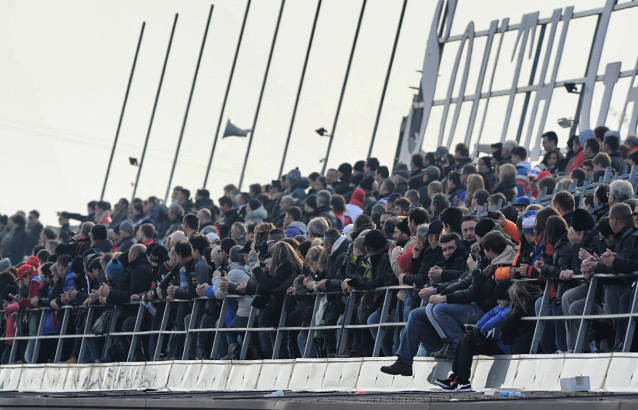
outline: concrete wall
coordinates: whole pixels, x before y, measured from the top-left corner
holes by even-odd
[[[365,391],[435,391],[441,389],[429,383],[432,379],[445,377],[451,369],[451,362],[434,360],[430,358],[416,358],[413,377],[391,376],[380,372],[379,367],[393,363],[394,358],[366,358],[362,359],[313,359],[246,361],[186,361],[137,363],[77,364],[7,365],[0,367],[0,391],[45,392],[115,391],[124,390],[197,391],[246,391],[265,390],[332,391],[360,390]],[[539,391],[558,391],[560,377],[590,376],[592,391],[638,392],[638,353],[616,353],[611,354],[532,355],[488,357],[484,356],[475,357],[472,373],[472,387],[479,390],[489,388],[504,389],[508,388]]]

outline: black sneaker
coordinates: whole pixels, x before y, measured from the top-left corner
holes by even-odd
[[[448,378],[444,379],[435,379],[433,383],[434,384],[441,387],[446,388],[450,386],[454,381],[456,376],[452,373],[453,374],[450,374]]]
[[[389,366],[385,366],[381,367],[381,371],[387,374],[394,375],[411,376],[413,375],[412,366],[409,365],[397,359],[393,364]]]
[[[438,352],[434,353],[434,358],[438,359],[442,359],[451,360],[454,358],[455,354],[455,350],[452,344],[450,343],[451,344],[446,344],[446,346]]]
[[[468,392],[472,391],[471,385],[469,381],[467,382],[462,382],[458,380],[454,380],[449,386],[443,388],[444,391],[453,392]]]

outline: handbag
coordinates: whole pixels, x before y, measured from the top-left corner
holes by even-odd
[[[107,309],[107,310],[103,312],[101,316],[97,318],[92,327],[92,331],[94,335],[100,336],[105,334],[109,332],[112,315],[113,311],[111,309]]]

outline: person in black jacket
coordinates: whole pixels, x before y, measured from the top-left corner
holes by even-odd
[[[272,245],[270,252],[272,256],[270,263],[266,265],[266,270],[261,266],[255,266],[252,272],[258,287],[253,305],[262,309],[259,316],[259,327],[277,327],[286,296],[287,289],[292,286],[295,278],[302,272],[303,262],[298,253],[287,243],[282,240]],[[274,358],[272,349],[276,336],[274,332],[259,332],[263,358]],[[252,294],[247,288],[247,283],[243,282],[234,290],[240,292],[245,289],[245,294]],[[282,340],[282,346],[286,351],[287,340]],[[280,356],[286,356],[287,352],[280,352]]]
[[[349,292],[356,290],[370,291],[380,287],[397,285],[398,281],[391,268],[388,251],[389,247],[385,234],[378,230],[372,230],[365,235],[364,243],[370,262],[370,268],[367,275],[348,278],[342,282],[342,289]],[[357,312],[357,324],[365,324],[378,323],[383,301],[383,293],[370,292],[363,294]],[[355,357],[370,356],[374,345],[367,329],[355,330],[350,356]],[[387,331],[384,335],[382,346],[384,353],[388,354],[391,350],[393,332]],[[393,310],[396,303],[396,296],[394,294],[390,311],[390,317],[394,316]],[[372,332],[372,336],[376,338],[376,332]]]
[[[107,275],[110,279],[109,286],[104,286],[99,290],[101,302],[110,305],[124,305],[130,302],[138,302],[141,294],[147,293],[151,288],[153,277],[152,269],[146,254],[146,246],[139,244],[134,244],[128,252],[121,255],[119,260],[115,259],[108,263],[114,267],[127,261],[127,266],[122,274],[114,278],[109,275],[109,270],[107,265]],[[121,331],[127,332],[134,331],[138,308],[134,306],[126,306],[119,310],[119,316],[115,319],[122,323],[120,327]],[[118,342],[113,344],[103,361],[113,361],[126,360],[130,342],[129,338],[119,338]],[[144,361],[144,352],[140,352],[137,345],[135,358]],[[142,328],[148,328],[149,320],[142,320]]]
[[[16,265],[21,262],[22,262],[24,257],[27,252],[28,234],[25,228],[26,222],[24,216],[17,214],[9,218],[8,225],[12,230],[9,240],[7,244],[2,251],[3,256],[8,257],[11,261],[11,265]]]

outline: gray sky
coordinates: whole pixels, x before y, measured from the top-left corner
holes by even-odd
[[[164,195],[211,1],[97,1],[75,0],[42,1],[6,0],[0,3],[0,90],[0,138],[5,149],[0,166],[4,190],[0,200],[0,214],[11,214],[18,209],[40,209],[44,223],[56,223],[55,210],[85,211],[85,202],[99,197],[142,21],[148,22],[105,198],[114,203],[120,196],[130,197],[137,169],[128,165],[128,156],[140,158],[174,14],[180,15],[137,195]],[[328,140],[313,133],[320,126],[331,129],[360,8],[361,1],[324,0],[285,169],[299,166],[303,174],[319,170]],[[398,0],[369,0],[329,163],[330,167],[364,158],[368,147],[402,3]],[[277,175],[316,5],[314,0],[287,0],[247,170],[246,182],[266,183]],[[174,180],[194,191],[202,184],[245,6],[243,0],[217,0]],[[388,165],[394,156],[401,117],[407,115],[414,91],[408,87],[419,85],[427,35],[436,1],[409,0],[373,154]],[[276,0],[253,1],[225,116],[244,129],[252,123],[280,2]],[[462,34],[469,20],[474,20],[477,30],[487,29],[490,20],[508,17],[516,24],[523,13],[540,10],[542,17],[550,16],[552,9],[570,5],[574,1],[459,1],[452,34]],[[238,182],[248,139],[230,138],[219,141],[208,186],[214,199],[220,195],[223,184]],[[623,42],[636,16],[633,10],[624,26],[609,34],[600,73],[607,61],[623,61],[623,71],[632,68],[637,55],[633,43],[629,51]],[[577,35],[571,36],[558,79],[583,75],[585,52]],[[592,35],[595,19],[574,23],[573,31]],[[603,0],[579,0],[576,11],[604,6]],[[512,79],[499,75],[494,89],[508,87]],[[574,111],[564,112],[553,108],[548,124]],[[620,110],[625,91],[614,94],[614,107]],[[456,49],[444,54],[444,65],[454,60]],[[438,89],[436,99],[443,95],[447,87],[442,69],[441,80],[446,86]]]

